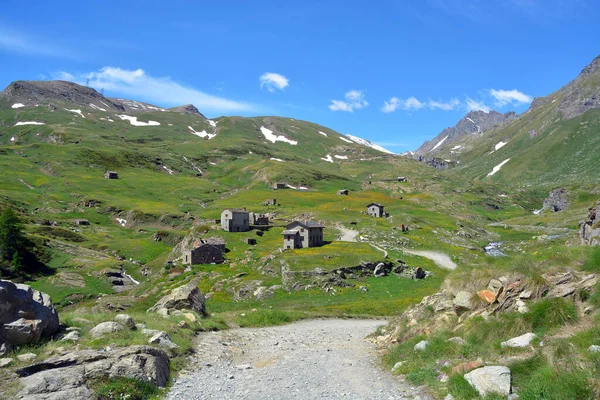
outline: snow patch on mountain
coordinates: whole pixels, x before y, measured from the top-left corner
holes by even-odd
[[[217,122],[216,122],[212,120],[207,120],[207,121],[212,127],[216,127]]]
[[[159,126],[160,124],[159,122],[155,121],[151,121],[151,120],[147,122],[138,121],[136,117],[125,115],[115,115],[118,117],[122,120],[128,120],[132,126]]]
[[[20,108],[25,107],[25,105],[21,103],[16,103],[12,105],[11,108],[16,109]]]
[[[499,171],[502,167],[504,165],[510,160],[510,158],[503,161],[499,164],[495,166],[492,170],[487,176],[492,176]]]
[[[393,152],[382,147],[368,140],[361,138],[348,134],[345,136],[357,143],[374,149],[388,154],[394,154]]]
[[[163,108],[162,108],[143,103],[131,100],[122,99],[118,99],[119,101],[128,107],[137,111],[139,110],[148,111],[148,110],[153,111],[167,111]]]
[[[216,136],[216,134],[210,134],[208,133],[204,130],[200,132],[195,131],[193,127],[189,126],[188,127],[191,131],[191,133],[202,138],[208,138],[208,141]]]
[[[348,158],[348,156],[335,155],[334,157],[338,159],[347,160]]]
[[[261,125],[260,130],[263,135],[264,135],[267,140],[272,142],[273,143],[277,142],[278,141],[289,143],[291,145],[297,145],[298,142],[289,139],[284,136],[280,135],[274,135],[272,130],[268,129]]]
[[[105,109],[90,103],[90,107],[100,111],[106,112],[107,110]]]
[[[497,143],[495,146],[495,151],[496,151],[503,147],[508,143],[506,142],[500,141],[502,142]]]
[[[85,118],[85,117],[82,113],[80,109],[66,109],[65,107],[65,110],[70,112],[75,113],[79,115],[83,118]]]
[[[325,132],[319,131],[318,132],[318,133],[326,137],[327,137],[327,134]]]
[[[325,158],[321,158],[321,160],[328,162],[333,163],[334,161],[331,155],[330,154],[326,154],[328,155]]]
[[[353,141],[346,138],[342,136],[339,137],[342,141],[353,144],[355,143]]]
[[[270,160],[281,162],[285,162],[284,160],[277,158],[271,157]]]
[[[448,137],[447,135],[446,137],[445,137],[434,146],[431,150],[432,151],[439,147],[440,146],[445,142]]]
[[[27,122],[18,122],[13,126],[30,125],[45,125],[45,123],[41,122],[29,121],[25,121]]]
[[[164,169],[170,174],[168,175],[173,175],[173,170],[169,169],[166,165],[163,165],[163,169]]]

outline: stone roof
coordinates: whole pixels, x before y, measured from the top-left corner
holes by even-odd
[[[323,228],[325,227],[321,224],[315,221],[293,221],[293,222],[287,225],[285,229],[289,229],[292,225],[296,224],[305,228]]]
[[[382,208],[380,207],[384,207],[384,206],[377,203],[373,203],[375,202],[368,204],[367,207],[376,206]]]

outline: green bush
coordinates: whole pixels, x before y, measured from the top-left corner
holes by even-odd
[[[600,272],[600,246],[599,248],[595,248],[585,261],[582,267],[585,271],[594,272]]]
[[[561,400],[570,399],[585,400],[594,398],[593,391],[588,382],[589,374],[583,370],[570,371],[562,370],[557,370],[547,365],[538,369],[525,381],[519,387],[518,395],[521,400]]]
[[[561,326],[574,321],[577,319],[577,312],[573,302],[562,298],[554,298],[552,299],[545,299],[533,304],[530,308],[530,310],[524,317],[531,325],[533,330],[541,330],[543,331],[547,329]]]

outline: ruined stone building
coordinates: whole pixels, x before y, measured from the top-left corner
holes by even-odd
[[[313,221],[299,222],[301,221],[295,221],[285,227],[287,228],[281,233],[284,237],[284,249],[290,249],[312,247],[317,247],[323,245],[323,225]]]

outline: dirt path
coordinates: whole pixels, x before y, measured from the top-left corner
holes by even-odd
[[[373,344],[363,339],[386,321],[380,320],[307,320],[284,326],[255,329],[242,328],[218,332],[203,333],[198,338],[197,352],[191,365],[192,371],[180,375],[168,394],[167,399],[259,399],[263,400],[296,399],[357,399],[374,400],[413,399],[419,395],[422,400],[430,398],[419,389],[411,387],[400,378],[380,368],[378,356]]]
[[[439,267],[450,270],[454,270],[458,267],[456,263],[453,262],[449,256],[443,253],[433,251],[425,250],[421,250],[401,249],[406,253],[415,255],[427,258],[435,262]]]
[[[355,242],[356,240],[356,236],[358,236],[359,232],[354,230],[349,229],[342,226],[337,226],[339,227],[336,227],[340,232],[339,240],[342,241],[351,242]]]

